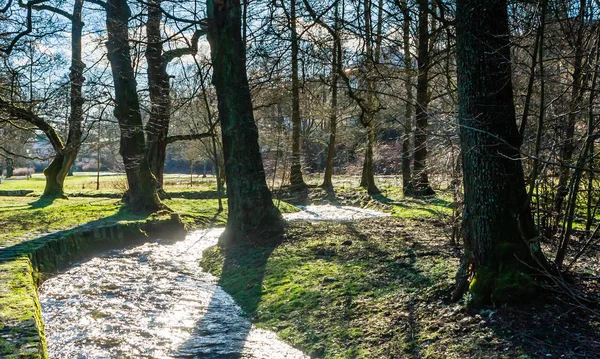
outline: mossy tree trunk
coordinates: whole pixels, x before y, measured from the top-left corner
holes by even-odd
[[[414,158],[411,184],[409,186],[409,190],[405,192],[410,195],[421,196],[427,196],[435,194],[429,183],[426,163],[427,157],[427,140],[429,95],[428,91],[429,79],[429,67],[430,67],[429,54],[429,0],[418,0],[419,13],[418,36],[418,69],[416,97],[416,117]]]
[[[118,119],[121,134],[120,143],[120,153],[123,159],[128,185],[128,191],[126,197],[126,202],[134,212],[143,213],[151,213],[162,207],[157,192],[156,179],[152,173],[146,155],[146,146],[135,77],[131,60],[129,41],[128,22],[131,12],[126,0],[108,0],[106,6],[107,42],[108,56],[111,66],[114,84],[115,100],[114,116]]]
[[[241,8],[239,0],[207,0],[208,28],[208,38],[211,48],[211,56],[213,67],[213,81],[217,94],[225,164],[228,204],[228,218],[226,230],[219,242],[224,245],[246,241],[257,243],[268,241],[271,234],[281,230],[283,221],[280,213],[273,203],[271,193],[267,186],[258,141],[258,131],[253,115],[252,105],[245,64],[245,46],[241,34]]]
[[[374,173],[374,169],[373,150],[375,139],[375,121],[374,116],[370,115],[368,120],[369,122],[367,126],[367,143],[361,179],[360,186],[366,189],[369,194],[376,194],[380,193],[375,181]]]
[[[454,294],[455,299],[467,289],[468,278],[472,278],[468,287],[474,298],[476,304],[508,302],[522,300],[534,293],[534,285],[531,275],[532,268],[545,264],[545,259],[540,249],[525,187],[524,177],[519,151],[521,139],[516,123],[512,89],[507,4],[506,0],[458,0],[457,5],[457,63],[458,73],[460,138],[462,154],[464,193],[463,237],[465,250],[457,276],[457,288]]]

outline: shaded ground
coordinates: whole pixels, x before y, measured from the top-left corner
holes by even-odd
[[[276,331],[284,339],[314,356],[326,358],[556,358],[597,358],[600,351],[600,318],[587,311],[572,306],[568,298],[559,294],[547,294],[517,308],[492,308],[476,311],[465,308],[463,304],[447,302],[459,256],[456,247],[448,245],[448,227],[436,221],[393,218],[381,218],[342,223],[301,223],[291,224],[283,243],[275,248],[233,247],[223,251],[215,247],[207,249],[202,260],[202,267],[220,277],[220,285],[235,298],[257,326]]]

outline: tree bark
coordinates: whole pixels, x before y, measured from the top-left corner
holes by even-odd
[[[577,21],[577,30],[575,43],[573,76],[571,94],[571,98],[567,120],[564,124],[564,136],[560,152],[560,158],[559,179],[555,197],[553,203],[553,213],[555,217],[553,223],[551,235],[555,235],[558,230],[561,213],[564,201],[569,191],[568,184],[571,171],[568,166],[572,161],[575,148],[574,138],[575,128],[575,124],[579,116],[579,109],[582,98],[582,88],[581,88],[583,68],[582,67],[584,52],[583,38],[585,25],[584,20],[586,5],[586,0],[580,0]]]
[[[375,115],[379,108],[378,98],[375,93],[376,89],[375,74],[375,66],[379,61],[381,41],[382,21],[382,14],[383,8],[381,0],[379,2],[378,19],[375,43],[372,39],[373,32],[371,17],[371,12],[372,4],[370,0],[364,0],[363,3],[365,27],[366,68],[367,102],[366,100],[368,110],[365,114],[365,124],[367,128],[367,141],[360,186],[366,189],[369,194],[377,194],[381,192],[376,185],[374,174],[374,153],[373,151],[375,139]]]
[[[370,115],[368,120],[369,122],[367,128],[367,144],[365,156],[363,165],[363,169],[361,179],[360,186],[366,189],[369,195],[377,194],[381,193],[375,182],[374,173],[373,149],[375,140],[375,123],[374,116]]]
[[[169,77],[166,71],[166,64],[163,60],[163,43],[160,29],[162,17],[161,7],[161,0],[149,0],[147,4],[148,8],[148,18],[146,24],[147,45],[145,55],[148,66],[147,74],[151,104],[150,116],[145,128],[148,145],[148,150],[147,155],[150,168],[157,181],[159,195],[164,191],[162,187],[163,183],[164,161],[165,162],[168,131],[169,127],[171,106],[169,81]]]
[[[138,213],[150,213],[158,210],[161,206],[157,193],[156,179],[152,173],[145,152],[146,146],[134,71],[132,66],[129,43],[128,22],[131,12],[126,0],[108,0],[106,8],[107,40],[108,57],[111,67],[114,82],[115,100],[114,116],[118,119],[121,134],[120,143],[120,153],[123,159],[128,185],[128,191],[125,198],[132,211]]]
[[[290,19],[289,17],[291,32],[291,54],[292,76],[292,124],[293,128],[292,141],[292,151],[290,177],[291,190],[297,193],[306,191],[307,187],[302,175],[301,160],[301,138],[300,134],[301,130],[300,102],[298,70],[298,40],[296,18],[296,0],[290,0]]]
[[[332,181],[335,151],[337,126],[338,94],[339,68],[341,64],[342,57],[338,50],[340,38],[335,36],[333,40],[332,53],[333,57],[331,78],[332,84],[332,92],[329,124],[330,132],[326,165],[322,187],[330,192],[333,191],[333,185]],[[336,2],[335,9],[334,31],[338,31],[339,21],[339,7]]]
[[[268,234],[280,232],[283,223],[280,212],[273,204],[271,193],[267,186],[258,141],[258,130],[254,120],[250,93],[245,66],[245,45],[242,40],[241,31],[241,9],[239,0],[207,0],[207,11],[209,23],[208,38],[211,48],[211,55],[213,66],[213,81],[217,94],[225,164],[228,203],[228,218],[226,230],[218,242],[223,245],[240,242],[260,243],[273,239]]]
[[[412,132],[413,100],[412,79],[412,57],[410,51],[410,12],[407,0],[403,0],[401,3],[401,7],[403,14],[403,38],[404,68],[405,66],[404,80],[406,95],[405,120],[403,126],[404,132],[402,146],[402,153],[401,157],[402,165],[403,189],[404,192],[409,189],[411,178],[411,162],[410,139]]]
[[[418,196],[429,196],[435,194],[428,181],[428,174],[426,165],[427,155],[427,132],[429,115],[428,114],[429,95],[428,92],[428,76],[430,64],[429,57],[429,24],[428,17],[429,15],[428,0],[418,0],[419,10],[418,39],[418,71],[417,82],[416,105],[415,147],[414,151],[413,174],[412,181],[409,187],[408,194]]]
[[[459,120],[463,170],[464,190],[463,238],[465,251],[457,275],[457,286],[453,298],[458,298],[467,288],[473,294],[474,305],[492,303],[497,304],[525,300],[535,292],[531,271],[540,265],[545,265],[545,258],[541,251],[526,191],[522,165],[519,159],[521,140],[517,125],[512,91],[507,0],[458,0],[457,5],[457,57],[459,100]]]

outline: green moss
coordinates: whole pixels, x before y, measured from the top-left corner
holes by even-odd
[[[523,253],[523,246],[509,243],[501,243],[492,251],[493,256],[487,266],[478,268],[469,286],[469,291],[471,294],[471,305],[477,307],[482,305],[491,304],[522,303],[530,299],[535,295],[537,287],[535,282],[531,276],[527,273],[528,267],[519,260],[519,253]]]

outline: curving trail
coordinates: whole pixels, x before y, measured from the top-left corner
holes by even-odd
[[[69,270],[46,281],[40,288],[40,296],[50,357],[55,359],[90,358],[96,359],[111,358],[259,358],[264,359],[291,358],[308,358],[307,356],[278,339],[274,333],[253,327],[230,296],[217,285],[215,277],[200,270],[198,263],[205,249],[215,244],[223,228],[191,232],[182,242],[159,241],[124,250],[112,251],[75,266]],[[327,220],[344,221],[385,216],[385,213],[351,207],[307,206],[303,211],[286,215],[288,220]]]

